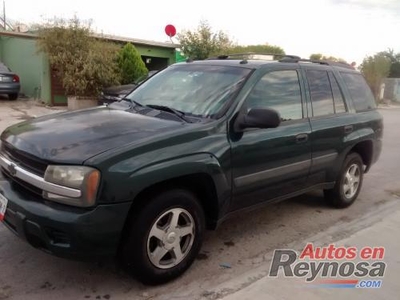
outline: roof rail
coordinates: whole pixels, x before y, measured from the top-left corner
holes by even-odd
[[[321,60],[301,59],[300,57],[300,59],[284,57],[278,61],[283,62],[289,62],[293,63],[302,62],[306,62],[315,63],[323,65],[335,66],[350,69],[355,70],[355,68],[349,64],[345,62],[338,62],[327,60]]]
[[[207,58],[207,60],[224,59],[230,59],[239,58],[246,59],[245,56],[249,57],[248,59],[252,59],[252,55],[253,57],[262,56],[269,56],[286,58],[291,59],[302,59],[298,56],[294,55],[283,54],[271,53],[269,53],[248,52],[244,53],[224,54],[213,57]]]

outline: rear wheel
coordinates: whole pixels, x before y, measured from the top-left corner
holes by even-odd
[[[340,208],[344,208],[349,206],[354,203],[361,189],[363,178],[364,169],[363,168],[363,163],[362,159],[359,154],[355,153],[350,153],[345,160],[340,174],[333,189],[328,190],[324,190],[324,194],[326,199],[334,206]]]
[[[154,197],[131,219],[126,237],[122,249],[122,261],[126,268],[140,281],[146,284],[157,284],[166,282],[175,278],[182,274],[193,262],[201,247],[204,229],[204,216],[203,209],[194,195],[188,191],[177,189],[164,192]]]
[[[18,94],[16,93],[12,93],[14,94],[9,94],[8,96],[10,101],[11,100],[16,100],[18,98]]]

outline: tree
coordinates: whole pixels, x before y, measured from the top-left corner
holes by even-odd
[[[184,32],[179,33],[177,37],[178,39],[184,54],[188,57],[192,59],[205,59],[214,54],[218,54],[224,52],[232,46],[232,42],[227,34],[221,31],[214,32],[208,22],[203,20],[195,31],[187,30],[182,31]]]
[[[381,53],[378,53],[373,56],[369,56],[365,58],[360,66],[360,71],[364,76],[372,91],[377,101],[379,98],[380,86],[383,79],[387,77],[390,71],[391,62],[386,56]]]
[[[382,55],[388,58],[389,59],[391,64],[388,77],[393,78],[400,78],[400,53],[395,54],[393,49],[388,49],[387,51],[383,51],[378,53],[380,55]]]
[[[121,84],[128,84],[134,82],[138,79],[146,75],[148,71],[139,53],[135,47],[130,43],[128,43],[119,51],[117,60],[118,64],[121,74]]]
[[[120,81],[116,61],[116,55],[119,47],[114,44],[101,41],[93,37],[90,25],[81,22],[76,16],[70,20],[60,19],[54,19],[41,26],[38,31],[38,37],[37,44],[39,51],[46,54],[53,69],[61,80],[62,84],[68,95],[82,97],[96,97],[104,86],[116,84]]]
[[[316,54],[311,54],[309,58],[312,60],[322,60],[323,56],[322,54],[318,53]]]
[[[244,53],[250,53],[252,52],[262,54],[285,54],[285,52],[281,47],[267,44],[263,44],[259,45],[252,45],[244,46],[238,45],[230,47],[227,51],[227,54],[232,54],[239,53],[237,54]]]
[[[338,62],[347,63],[346,60],[332,56],[326,56],[320,53],[315,53],[317,54],[311,54],[309,58],[312,60],[325,60],[329,61]]]

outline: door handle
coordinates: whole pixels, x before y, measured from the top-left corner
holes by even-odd
[[[351,133],[353,130],[353,125],[348,125],[344,127],[344,132],[347,133]]]
[[[298,143],[303,143],[308,141],[308,134],[298,134],[296,137],[297,144]]]

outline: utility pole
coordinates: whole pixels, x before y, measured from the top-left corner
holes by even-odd
[[[8,29],[6,27],[7,24],[6,21],[6,11],[5,4],[5,0],[3,0],[3,14],[4,30]]]

